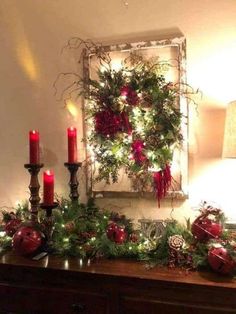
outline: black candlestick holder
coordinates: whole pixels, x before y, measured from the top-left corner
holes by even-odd
[[[40,170],[43,166],[43,164],[33,164],[29,163],[31,164],[25,164],[24,166],[29,172],[31,176],[30,181],[29,188],[30,192],[30,196],[29,201],[31,205],[29,210],[31,215],[30,218],[30,219],[33,224],[38,222],[38,212],[40,199],[39,195],[39,191],[40,187],[38,179],[38,174]]]
[[[78,202],[79,196],[78,189],[79,183],[77,177],[77,173],[78,169],[82,166],[82,163],[81,162],[71,163],[67,162],[63,164],[65,165],[65,167],[69,170],[70,174],[70,179],[69,183],[70,191],[69,198],[70,196],[71,201],[76,202]]]
[[[44,209],[46,213],[46,216],[42,223],[44,228],[44,232],[47,239],[47,244],[50,246],[52,242],[52,238],[54,222],[54,219],[52,214],[52,210],[58,207],[59,203],[57,202],[53,202],[53,204],[46,204],[42,203],[40,204],[40,208]]]

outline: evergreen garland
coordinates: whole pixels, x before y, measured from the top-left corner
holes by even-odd
[[[50,253],[62,256],[69,256],[81,258],[90,258],[90,259],[103,257],[108,258],[131,258],[138,260],[145,261],[148,267],[152,267],[156,265],[161,265],[173,267],[177,266],[189,269],[210,269],[208,257],[210,249],[216,247],[221,247],[227,250],[227,254],[236,262],[236,238],[235,234],[224,231],[220,238],[215,238],[205,241],[198,241],[192,232],[192,225],[188,219],[185,226],[174,220],[167,220],[165,229],[162,235],[158,238],[149,238],[139,229],[134,230],[132,221],[124,216],[117,213],[99,209],[94,203],[93,199],[90,199],[87,204],[83,204],[75,202],[63,198],[59,200],[59,208],[53,211],[54,225],[52,240],[50,247]],[[3,251],[11,248],[12,237],[6,234],[8,223],[20,218],[24,226],[27,225],[28,215],[28,206],[26,202],[23,206],[18,206],[10,211],[2,210],[3,218],[0,227],[0,249]],[[39,228],[44,232],[45,212],[41,211],[39,217]],[[183,244],[173,250],[170,240],[181,239]],[[219,211],[219,217],[223,220],[223,214]],[[117,238],[120,234],[114,234],[117,230],[121,232],[121,236]],[[201,211],[201,213],[205,211],[204,207]],[[211,206],[207,209],[212,210]]]
[[[67,256],[87,257],[91,258],[96,257],[116,257],[120,256],[127,257],[134,256],[138,245],[129,240],[129,238],[123,243],[118,245],[112,241],[105,235],[110,221],[114,221],[117,222],[123,226],[128,235],[131,235],[133,231],[131,221],[124,216],[121,216],[117,213],[100,210],[95,206],[93,199],[90,199],[86,205],[82,204],[74,203],[65,199],[64,198],[60,204],[60,209],[55,212],[55,225],[53,235],[53,243],[54,253]]]

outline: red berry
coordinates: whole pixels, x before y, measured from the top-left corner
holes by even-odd
[[[19,227],[21,223],[21,220],[19,219],[14,218],[7,222],[4,228],[7,235],[11,237],[12,237]]]
[[[129,240],[134,243],[138,242],[138,238],[139,238],[137,234],[134,233],[130,234],[129,239]]]

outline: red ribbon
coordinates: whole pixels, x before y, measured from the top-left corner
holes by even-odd
[[[160,207],[160,201],[166,194],[171,185],[171,172],[169,164],[168,163],[164,169],[153,173],[154,188],[155,190],[156,197],[158,201],[158,207]]]

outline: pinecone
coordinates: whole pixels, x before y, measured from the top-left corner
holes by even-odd
[[[185,242],[185,241],[181,235],[172,235],[174,236],[170,236],[168,240],[168,244],[170,248],[175,250],[179,250],[184,246]]]
[[[147,135],[146,142],[149,146],[154,146],[159,147],[160,145],[160,140],[157,136],[153,135],[149,135],[148,137]]]

